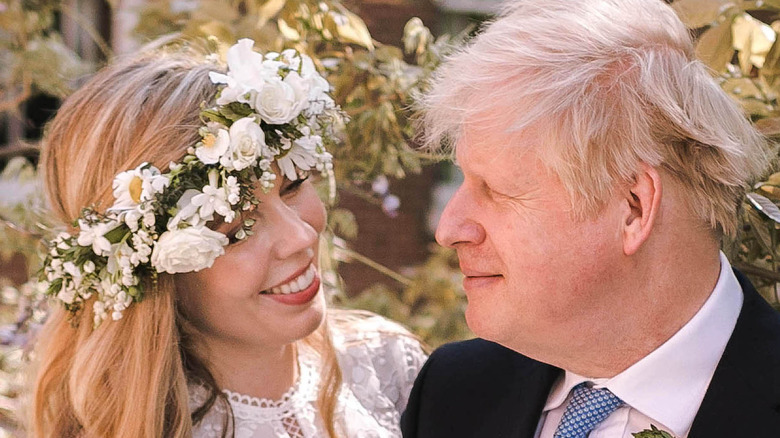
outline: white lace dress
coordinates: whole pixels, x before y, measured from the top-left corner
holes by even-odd
[[[330,327],[343,377],[343,382],[335,411],[336,430],[343,436],[353,438],[375,438],[400,437],[400,416],[406,405],[413,382],[426,357],[417,341],[403,333],[397,325],[379,317],[373,317],[358,323],[348,334]],[[236,438],[306,438],[327,436],[323,422],[316,408],[320,380],[319,355],[313,348],[300,344],[298,351],[299,378],[280,400],[259,399],[225,390],[234,415]],[[197,438],[221,437],[226,408],[217,403],[195,428],[193,436]],[[191,406],[200,406],[205,398],[205,391],[198,387],[190,387]]]

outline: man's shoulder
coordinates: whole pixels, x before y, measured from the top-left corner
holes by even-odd
[[[475,339],[445,345],[437,349],[431,356],[418,377],[411,395],[409,406],[401,422],[405,437],[427,438],[432,437],[493,437],[528,436],[534,430],[551,384],[560,370],[532,359],[498,344],[480,339]]]
[[[542,364],[506,347],[493,342],[478,338],[470,340],[446,344],[435,350],[429,359],[428,367],[431,375],[443,380],[457,378],[459,382],[464,383],[473,380],[483,383],[486,381],[497,380],[505,381],[508,375],[522,374],[529,370]]]

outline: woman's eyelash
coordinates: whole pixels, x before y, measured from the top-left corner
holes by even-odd
[[[307,174],[299,176],[299,178],[294,181],[290,182],[286,187],[285,186],[283,190],[284,194],[294,192],[309,178],[309,174],[307,172]]]

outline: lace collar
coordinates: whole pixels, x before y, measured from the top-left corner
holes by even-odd
[[[294,384],[277,400],[254,397],[234,392],[226,389],[222,390],[229,400],[235,419],[250,419],[263,421],[278,420],[288,417],[292,414],[299,414],[316,401],[319,382],[318,365],[318,355],[312,348],[300,342],[298,346],[298,361],[299,375]]]

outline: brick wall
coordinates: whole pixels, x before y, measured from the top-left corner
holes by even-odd
[[[403,180],[391,180],[390,191],[401,199],[401,206],[396,217],[390,218],[377,206],[350,194],[341,193],[340,206],[350,209],[355,214],[359,228],[359,238],[349,243],[351,248],[381,264],[397,271],[419,263],[427,258],[428,248],[433,240],[426,228],[426,216],[431,202],[431,190],[435,180],[435,171],[431,168],[426,168],[421,175],[410,175]],[[436,28],[438,15],[435,6],[429,1],[397,0],[347,0],[345,5],[364,19],[373,37],[382,43],[400,46],[405,23],[412,17],[418,16],[432,29]],[[350,296],[377,282],[382,282],[392,287],[399,287],[398,283],[373,269],[359,263],[343,264],[340,270]]]

